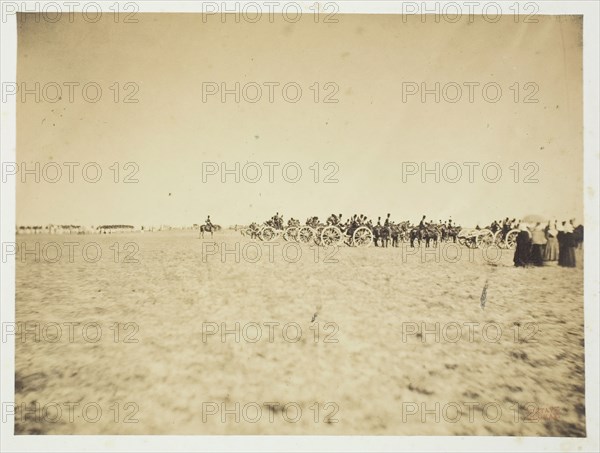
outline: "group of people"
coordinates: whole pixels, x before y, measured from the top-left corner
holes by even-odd
[[[351,229],[355,229],[361,226],[367,226],[370,228],[374,227],[373,221],[369,219],[364,214],[356,214],[345,220],[342,220],[342,214],[331,214],[327,219],[325,225],[330,226],[339,226],[342,230]],[[321,222],[318,216],[308,217],[305,224],[314,228],[320,226]],[[288,222],[288,226],[299,226],[295,223],[300,221],[298,221],[292,218]],[[386,223],[386,227],[389,221],[389,214]]]
[[[575,250],[583,240],[583,225],[575,226],[574,219],[564,221],[559,225],[557,221],[551,221],[546,224],[538,222],[534,225],[506,217],[505,219],[493,221],[488,228],[494,233],[499,232],[504,237],[512,230],[516,229],[520,230],[516,240],[516,249],[514,255],[514,265],[518,267],[542,266],[547,262],[555,262],[564,267],[576,267]],[[327,219],[325,225],[334,225],[350,233],[362,225],[370,228],[376,233],[391,228],[392,245],[397,244],[399,232],[404,233],[410,233],[411,246],[414,240],[419,239],[419,235],[429,230],[439,232],[439,240],[456,238],[456,234],[449,234],[459,228],[450,218],[446,221],[428,221],[424,215],[418,224],[412,225],[410,221],[397,223],[392,221],[389,213],[383,221],[381,217],[375,222],[362,214],[356,214],[344,220],[342,214],[331,214]],[[265,223],[280,230],[284,228],[283,216],[277,213]],[[305,224],[314,228],[323,224],[316,215],[307,219]],[[300,227],[301,222],[297,219],[290,218],[287,223],[288,227]],[[374,245],[377,245],[377,233]],[[209,218],[206,224],[210,224]]]
[[[512,229],[517,229],[520,222],[513,218],[511,221],[507,216],[505,219],[496,221],[495,219],[490,225],[489,228],[495,235],[500,230],[502,237],[506,237],[509,231],[514,230]]]
[[[425,240],[428,247],[431,238],[435,236],[435,241],[453,239],[456,243],[456,237],[460,228],[453,224],[452,220],[442,221],[441,219],[437,222],[427,220],[424,215],[419,223],[414,225],[409,221],[393,221],[389,212],[385,218],[379,217],[376,221],[369,219],[365,214],[355,214],[346,218],[341,214],[331,213],[323,223],[317,215],[307,218],[304,224],[314,229],[326,226],[336,226],[350,236],[360,227],[367,227],[374,233],[373,242],[375,246],[387,247],[390,239],[392,246],[399,247],[399,242],[410,239],[413,247],[415,240]],[[301,228],[301,221],[292,217],[285,223],[282,216],[278,212],[264,223],[267,226],[280,230],[291,227]],[[250,225],[250,229],[259,230],[259,225],[254,222]],[[425,234],[426,230],[435,234]]]
[[[274,216],[270,217],[272,218],[266,222],[265,223],[270,226],[274,227],[276,229],[280,230],[284,228],[284,223],[283,216],[282,216],[277,212]],[[292,217],[291,221],[295,220]]]
[[[583,239],[583,230],[581,226],[575,227],[573,219],[569,221],[564,221],[559,226],[557,221],[550,221],[546,226],[539,222],[531,228],[523,222],[519,226],[519,233],[516,239],[516,247],[514,255],[514,265],[518,267],[543,266],[545,262],[558,262],[558,265],[565,267],[576,267],[575,251],[578,245]]]
[[[382,223],[381,217],[379,217],[376,223],[363,214],[355,214],[344,220],[342,214],[331,214],[326,220],[325,225],[330,225],[337,226],[343,229],[362,226],[366,226],[370,228],[381,227],[387,227],[398,223],[392,221],[389,213]],[[290,218],[286,225],[282,216],[278,212],[264,223],[269,226],[273,227],[280,230],[286,227],[298,227],[302,225],[299,219]],[[419,228],[425,228],[429,226],[434,226],[442,228],[453,228],[452,220],[435,222],[426,220],[424,215],[419,224]],[[316,227],[323,224],[317,215],[306,219],[305,225]],[[399,222],[406,223],[409,227],[413,227],[410,222]]]

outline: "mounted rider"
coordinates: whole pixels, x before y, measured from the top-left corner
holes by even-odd
[[[271,219],[271,223],[273,227],[279,230],[283,229],[283,217],[279,215],[278,211]]]
[[[211,230],[213,229],[213,225],[210,219],[210,215],[208,215],[206,221],[205,220],[205,225],[211,229]]]
[[[318,227],[320,222],[318,216],[314,216],[309,218],[306,220],[306,225],[313,227],[311,228],[316,228]]]
[[[351,236],[352,236],[355,230],[359,227],[359,223],[358,218],[356,214],[355,213],[352,217],[347,220],[346,224],[347,234]]]
[[[384,222],[384,227],[389,227],[391,226],[390,215],[392,214],[388,213],[386,218]]]

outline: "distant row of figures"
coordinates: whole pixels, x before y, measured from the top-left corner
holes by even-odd
[[[196,229],[193,227],[172,227],[167,225],[153,226],[143,226],[135,227],[131,225],[111,225],[91,226],[69,225],[55,225],[52,224],[44,226],[16,226],[16,234],[108,234],[134,232],[148,232],[178,230],[187,230]]]

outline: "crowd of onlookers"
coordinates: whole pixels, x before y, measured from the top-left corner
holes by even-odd
[[[557,221],[550,221],[545,225],[540,222],[530,226],[524,223],[519,224],[519,233],[516,240],[516,248],[514,256],[514,263],[516,267],[543,266],[545,262],[558,262],[558,265],[565,267],[576,267],[575,249],[583,242],[583,226],[574,227],[574,220],[564,221],[559,225]]]

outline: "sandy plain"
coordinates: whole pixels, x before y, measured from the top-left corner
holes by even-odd
[[[200,240],[195,232],[100,235],[25,235],[17,237],[16,278],[16,434],[293,434],[585,436],[583,278],[582,251],[577,251],[578,267],[570,270],[550,264],[542,268],[513,268],[511,250],[495,258],[495,253],[444,245],[437,250],[401,248],[353,248],[325,249],[312,246],[286,246],[283,240],[270,248],[228,230]],[[77,242],[70,256],[66,242]]]

